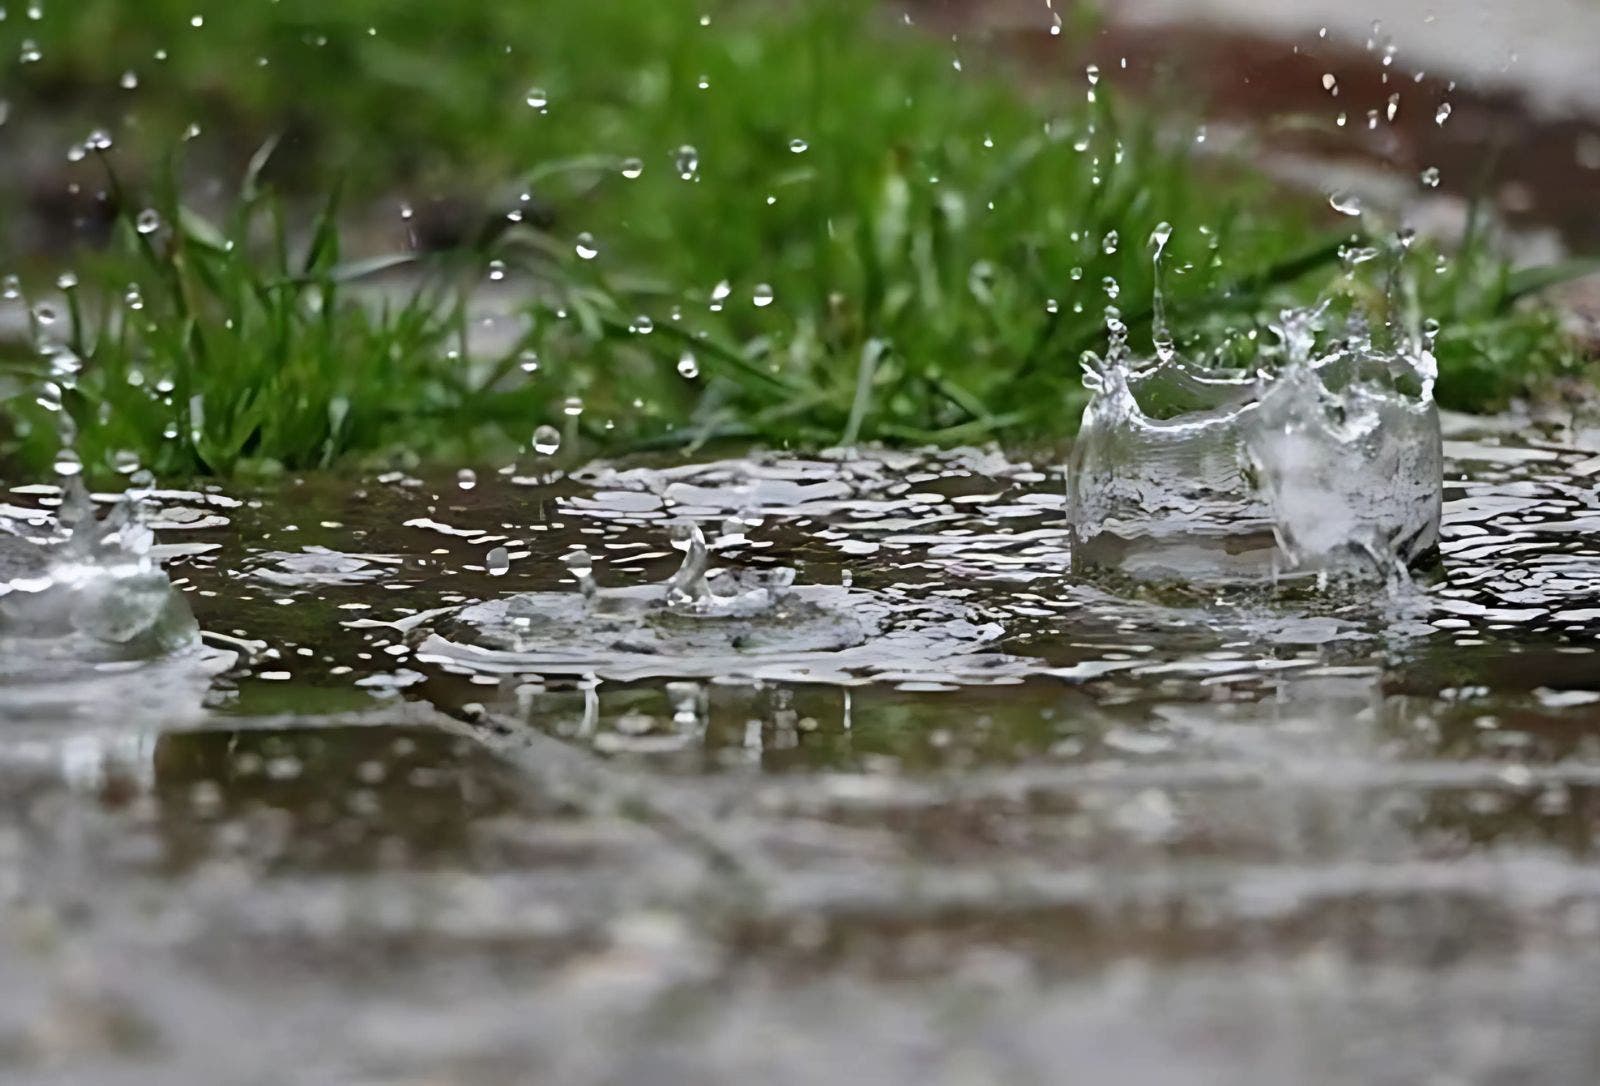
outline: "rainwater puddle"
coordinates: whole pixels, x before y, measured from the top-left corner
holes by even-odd
[[[223,1059],[241,1082],[398,1081],[421,1074],[458,1082],[924,1081],[930,1055],[956,1056],[975,1081],[1054,1082],[1067,1055],[1088,1079],[1239,1082],[1594,1081],[1595,936],[1600,933],[1600,463],[1594,451],[1447,424],[1441,559],[1398,596],[1369,586],[1277,597],[1261,590],[1169,588],[1073,574],[1062,468],[981,450],[618,465],[510,476],[294,480],[271,492],[161,492],[154,505],[157,551],[204,634],[198,648],[150,662],[105,661],[60,683],[9,675],[0,691],[0,1073],[35,1081],[212,1083]],[[4,497],[9,522],[47,526],[51,493],[34,487]],[[706,541],[705,568],[684,581],[683,530],[689,521]]]

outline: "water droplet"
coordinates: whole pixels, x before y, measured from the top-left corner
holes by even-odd
[[[806,140],[799,138],[790,139],[789,145],[789,149],[792,153],[799,154],[804,153],[808,148],[808,144]]]
[[[566,416],[574,418],[582,415],[585,407],[583,400],[577,396],[570,396],[565,399],[563,403],[563,412]]]
[[[460,489],[466,491],[472,490],[477,485],[477,477],[475,471],[469,468],[462,468],[457,473],[457,484]]]
[[[510,569],[510,557],[507,548],[499,545],[489,551],[485,559],[485,568],[488,574],[496,577],[505,575]]]
[[[76,273],[69,270],[61,273],[58,277],[56,281],[58,288],[64,291],[69,291],[75,289],[79,284],[79,279]]]
[[[1109,255],[1115,254],[1118,250],[1120,239],[1117,231],[1113,230],[1105,235],[1102,244],[1102,252]]]
[[[501,281],[505,279],[506,273],[506,263],[502,260],[497,259],[491,261],[488,266],[488,278],[492,281]]]
[[[724,303],[731,293],[731,284],[725,278],[713,287],[710,296],[710,309],[714,312],[721,311]]]
[[[1332,73],[1324,73],[1321,78],[1321,83],[1325,91],[1337,97],[1338,91],[1338,85],[1336,76]]]
[[[692,351],[686,349],[680,356],[677,363],[677,371],[684,379],[693,379],[699,376],[699,369],[696,357]]]
[[[120,80],[120,84],[123,89],[129,90],[133,90],[137,88],[139,84],[139,79],[137,73],[130,69],[124,72]]]
[[[549,456],[559,451],[562,441],[561,433],[554,427],[547,424],[538,427],[534,432],[532,439],[532,449],[540,455]]]
[[[529,107],[544,112],[548,106],[548,96],[542,88],[530,88],[527,92],[525,98],[526,103]]]
[[[531,374],[537,372],[540,367],[540,360],[538,355],[535,351],[529,350],[522,352],[519,358],[519,365],[523,372]]]
[[[691,145],[686,144],[679,147],[675,155],[675,168],[680,178],[687,181],[696,179],[700,166],[699,154],[696,148]]]
[[[774,299],[773,288],[768,284],[763,283],[756,286],[753,292],[753,304],[758,308],[764,308],[771,305]]]
[[[579,258],[587,261],[595,259],[599,253],[594,237],[588,231],[579,234],[575,240],[575,252]]]
[[[53,325],[57,320],[59,315],[54,305],[42,301],[34,306],[32,312],[35,321],[39,324],[45,326]]]
[[[17,300],[21,295],[21,287],[20,278],[14,274],[7,274],[0,281],[0,296],[7,300]]]
[[[654,330],[654,323],[652,318],[647,315],[642,314],[634,318],[630,326],[630,330],[636,334],[643,335],[650,335]]]
[[[154,208],[147,208],[139,213],[135,223],[137,232],[143,235],[150,235],[160,229],[162,221],[160,214]]]
[[[1362,214],[1362,205],[1360,199],[1354,195],[1341,190],[1330,195],[1329,204],[1335,211],[1348,216],[1358,216]]]
[[[1440,185],[1441,175],[1438,167],[1430,166],[1423,170],[1420,175],[1420,180],[1423,185],[1429,188],[1436,188]]]
[[[1441,126],[1448,120],[1452,113],[1453,107],[1448,101],[1439,106],[1435,116],[1436,124]]]
[[[636,179],[641,176],[644,168],[642,160],[636,157],[629,157],[622,161],[620,171],[625,179]]]

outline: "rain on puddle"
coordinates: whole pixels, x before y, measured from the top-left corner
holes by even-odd
[[[1567,434],[1529,440],[1529,427],[1447,419],[1441,559],[1402,585],[1336,585],[1318,593],[1178,588],[1073,572],[1061,458],[969,449],[596,464],[572,471],[291,480],[272,490],[156,491],[146,518],[165,566],[205,635],[153,660],[58,658],[9,640],[0,750],[0,886],[9,969],[0,978],[0,1063],[50,1083],[95,1067],[100,1081],[202,1082],[224,1052],[245,1081],[301,1081],[289,1058],[369,1082],[421,1068],[478,1081],[922,1080],[929,1052],[956,1052],[978,1081],[1057,1081],[1064,1051],[1093,1079],[1408,1082],[1439,1072],[1459,1081],[1589,1081],[1600,885],[1592,863],[1600,798],[1600,457]],[[25,536],[49,531],[59,491],[28,486],[6,495],[5,516]]]

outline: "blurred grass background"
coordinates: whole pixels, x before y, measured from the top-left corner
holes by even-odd
[[[11,89],[2,140],[19,170],[44,180],[6,202],[8,244],[30,317],[6,361],[7,407],[1,452],[19,472],[37,472],[54,457],[55,433],[32,390],[46,379],[59,384],[91,474],[137,461],[168,477],[318,467],[349,460],[486,460],[516,455],[541,425],[563,430],[569,455],[735,439],[778,443],[1028,441],[1070,434],[1082,408],[1079,357],[1103,342],[1107,305],[1116,306],[1141,350],[1150,343],[1151,230],[1170,222],[1166,284],[1184,348],[1248,364],[1274,309],[1330,292],[1371,295],[1386,258],[1343,280],[1340,249],[1391,248],[1377,216],[1339,220],[1322,202],[1277,191],[1245,163],[1198,156],[1186,103],[1153,111],[1116,101],[1115,72],[1026,81],[979,45],[933,37],[869,0],[608,4],[398,0],[79,0],[12,10],[0,29]],[[1412,247],[1408,320],[1438,319],[1445,404],[1487,411],[1584,363],[1549,312],[1519,303],[1534,279],[1513,276],[1480,228],[1449,255]],[[509,308],[512,333],[474,347],[480,314]],[[1062,37],[1090,33],[1091,14],[1064,14]],[[41,207],[69,225],[64,238],[40,233]]]

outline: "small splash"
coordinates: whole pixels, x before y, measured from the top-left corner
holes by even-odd
[[[43,539],[29,538],[15,525],[0,522],[0,643],[5,673],[26,674],[31,662],[45,657],[93,662],[146,659],[198,645],[198,629],[183,599],[174,589],[152,555],[153,534],[146,521],[142,494],[137,489],[127,492],[105,519],[97,518],[88,493],[76,476],[67,479],[54,533]]]
[[[417,660],[475,674],[593,675],[608,678],[753,676],[851,684],[880,674],[937,673],[940,677],[960,657],[979,669],[1005,663],[1006,657],[977,654],[1004,632],[998,624],[983,621],[955,602],[898,599],[893,593],[823,585],[796,585],[792,568],[714,568],[703,528],[687,521],[672,527],[674,545],[685,553],[679,569],[665,583],[601,588],[588,550],[578,547],[560,560],[579,591],[526,593],[470,605],[424,625]]]

